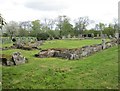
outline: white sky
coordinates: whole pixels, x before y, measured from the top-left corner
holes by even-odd
[[[51,18],[55,18],[59,15],[67,15],[71,20],[75,19],[79,17],[88,16],[91,20],[95,20],[97,24],[99,22],[107,23],[111,23],[113,22],[113,18],[117,18],[118,16],[118,1],[120,0],[0,0],[0,12],[7,22],[10,21],[26,21],[30,20],[31,21],[36,19]]]

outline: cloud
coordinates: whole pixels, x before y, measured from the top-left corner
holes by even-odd
[[[66,15],[72,19],[70,20],[73,20],[79,17],[86,16],[90,17],[89,18],[98,22],[102,22],[107,23],[112,22],[113,18],[119,17],[118,16],[118,1],[120,0],[0,0],[0,12],[6,20],[7,21],[12,21],[10,20],[19,21],[23,21],[39,19],[50,18],[55,18],[59,15]]]
[[[30,8],[35,10],[44,11],[59,11],[67,8],[67,6],[63,3],[58,0],[59,1],[55,0],[36,0],[32,1],[29,1],[24,4],[25,7]],[[56,3],[56,1],[57,1],[57,2]]]

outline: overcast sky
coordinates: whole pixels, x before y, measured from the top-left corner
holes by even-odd
[[[72,20],[78,18],[78,17],[87,16],[92,20],[95,20],[97,22],[111,23],[113,20],[113,18],[117,18],[118,16],[118,1],[120,0],[0,0],[0,12],[7,22],[10,21],[29,21],[27,20],[31,21],[36,19],[51,18],[55,18],[59,15],[67,15]]]

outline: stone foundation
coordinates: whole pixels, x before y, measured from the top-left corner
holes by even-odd
[[[38,54],[35,54],[36,57],[42,58],[55,57],[64,58],[70,60],[76,60],[81,58],[84,57],[88,56],[100,51],[111,47],[115,45],[117,45],[118,41],[117,43],[117,40],[113,39],[115,40],[112,40],[112,41],[100,44],[96,44],[88,46],[85,46],[81,48],[68,49],[62,48],[54,48],[45,50],[41,50]]]
[[[13,45],[12,48],[14,48],[26,50],[39,49],[37,47],[43,44],[43,41],[38,41],[34,43],[29,42],[27,43],[20,43],[18,42]]]
[[[12,45],[14,46],[8,47],[0,48],[0,50],[5,50],[14,49],[18,49],[27,50],[31,50],[38,49],[39,50],[38,46],[42,45],[44,42],[45,41],[38,41],[36,42],[30,42],[26,43],[22,42],[17,42]]]

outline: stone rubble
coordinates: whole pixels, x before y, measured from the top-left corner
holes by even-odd
[[[38,42],[30,43],[32,42],[24,43],[18,42],[13,45],[12,48],[14,48],[26,50],[38,49],[38,45],[39,46],[43,44],[43,41],[36,41]]]
[[[3,54],[0,58],[0,64],[7,66],[18,65],[23,64],[27,62],[27,59],[23,56],[22,56],[20,52],[14,52],[13,55],[5,55]]]

